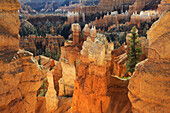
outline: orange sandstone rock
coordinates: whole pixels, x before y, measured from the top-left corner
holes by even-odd
[[[148,32],[149,44],[149,50],[148,59],[140,63],[136,66],[136,68],[135,72],[130,80],[129,87],[128,85],[129,91],[129,98],[132,103],[133,108],[133,112],[141,113],[145,112],[146,113],[168,113],[170,112],[169,108],[170,104],[169,98],[170,98],[169,94],[170,94],[169,86],[170,80],[169,71],[170,73],[170,53],[169,49],[170,45],[169,46],[170,40],[170,36],[169,29],[166,28],[170,27],[170,22],[169,24],[170,16],[170,11],[166,11],[161,17],[158,21],[153,24],[151,28]]]
[[[10,112],[19,113],[27,113],[25,112],[34,113],[35,111],[35,105],[37,101],[36,98],[37,91],[40,87],[42,83],[45,76],[45,69],[42,67],[38,65],[37,61],[33,58],[33,54],[29,52],[21,50],[19,50],[19,35],[18,37],[20,23],[19,20],[18,14],[18,10],[20,7],[19,1],[15,0],[1,0],[0,3],[0,41],[0,74],[0,106],[0,112],[3,113],[12,113]]]

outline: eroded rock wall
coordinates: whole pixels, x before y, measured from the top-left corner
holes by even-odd
[[[35,111],[36,97],[37,91],[40,87],[42,83],[45,76],[45,72],[44,68],[38,65],[37,61],[33,58],[33,54],[29,52],[21,50],[19,50],[19,36],[18,36],[20,24],[18,14],[18,10],[20,7],[19,1],[15,0],[1,0],[0,3],[0,56],[0,88],[0,112],[3,113],[8,113],[12,112],[19,113],[34,113]]]
[[[169,30],[170,24],[170,11],[167,11],[162,15],[158,21],[153,24],[151,28],[148,32],[149,44],[149,50],[148,59],[140,63],[136,66],[135,72],[130,80],[129,87],[128,85],[129,91],[129,98],[132,104],[133,108],[133,112],[138,113],[144,113],[142,112],[149,113],[168,113],[170,112],[169,108],[170,104],[170,99],[169,101],[170,95],[170,89],[169,91],[170,85],[170,50],[169,52],[170,44],[170,28]]]

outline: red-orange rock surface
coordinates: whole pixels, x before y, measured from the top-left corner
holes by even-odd
[[[45,97],[37,97],[37,100],[35,113],[47,113],[46,105],[46,101]]]
[[[160,19],[152,25],[151,29],[148,32],[149,46],[149,50],[148,59],[140,63],[136,66],[136,68],[135,72],[130,80],[129,86],[129,98],[132,103],[133,108],[133,112],[138,113],[169,113],[170,111],[169,107],[170,105],[170,83],[170,50],[169,52],[170,44],[170,30],[168,29],[170,26],[170,21],[169,23],[170,17],[170,11],[167,11],[166,13],[162,15]]]
[[[19,20],[18,14],[18,10],[20,7],[19,1],[15,0],[1,0],[0,3],[0,41],[0,74],[0,106],[0,112],[3,113],[34,113],[35,111],[35,105],[37,101],[36,98],[37,91],[40,87],[43,81],[43,79],[45,75],[45,69],[38,65],[37,61],[33,58],[33,54],[29,52],[21,50],[19,50],[19,35],[18,37],[20,23]]]
[[[165,11],[168,10],[170,10],[170,1],[168,0],[161,0],[161,2],[158,6],[158,9],[157,9],[160,15],[161,14]]]
[[[108,43],[108,42],[105,36],[101,34],[97,34],[97,36],[94,40],[94,42],[92,41],[90,37],[88,37],[86,41],[84,43],[81,51],[81,55],[77,58],[81,61],[79,61],[79,65],[76,65],[77,75],[74,85],[74,90],[72,108],[72,112],[75,113],[126,113],[124,112],[130,113],[131,111],[131,105],[129,100],[127,96],[128,91],[127,87],[128,83],[128,81],[126,81],[120,80],[111,76],[112,70],[111,72],[112,67],[111,60],[112,62],[111,51],[115,48],[113,48],[112,44]]]
[[[59,93],[59,83],[58,82],[61,77],[62,79],[62,70],[61,63],[56,63],[56,67],[55,65],[53,73],[54,85],[55,89],[57,93],[58,96]]]
[[[126,113],[130,113],[131,109],[131,105],[129,100],[127,96],[128,91],[127,87],[128,83],[128,81],[119,80],[119,79],[112,77],[111,76],[109,69],[110,65],[105,66],[101,66],[92,64],[81,63],[79,67],[79,68],[78,76],[75,82],[75,86],[73,98],[73,102],[72,107],[73,113]]]

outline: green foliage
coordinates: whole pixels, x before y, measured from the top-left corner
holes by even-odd
[[[124,36],[120,36],[118,39],[118,41],[121,45],[126,42],[126,32],[122,35]]]
[[[52,56],[49,50],[47,48],[46,51],[45,56],[50,57]]]
[[[56,60],[59,61],[61,54],[61,48],[59,48],[59,51],[57,55]]]
[[[128,36],[130,37],[130,40],[129,40],[131,44],[129,47],[130,48],[130,52],[128,54],[128,59],[126,63],[127,71],[133,73],[135,69],[136,64],[139,63],[139,59],[140,61],[139,56],[140,54],[141,56],[142,52],[141,47],[137,47],[137,45],[138,45],[140,41],[136,39],[140,36],[139,35],[138,32],[135,26],[134,26],[131,31],[132,36]]]
[[[39,97],[44,97],[47,91],[47,79],[44,79],[43,84],[41,86],[40,91],[39,89],[40,93],[38,96]]]
[[[147,33],[146,27],[145,29],[144,27],[142,35],[146,37],[147,36],[146,32]]]

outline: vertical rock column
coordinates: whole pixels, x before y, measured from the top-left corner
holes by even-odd
[[[96,37],[97,37],[97,34],[96,27],[93,27],[93,25],[90,31],[90,36],[92,41],[94,42]]]
[[[80,25],[76,23],[77,24],[72,24],[73,38],[73,44],[75,45],[80,43],[81,41],[81,29]]]
[[[56,92],[54,86],[53,76],[51,72],[48,72],[47,75],[47,79],[49,84],[47,93],[45,97],[46,99],[46,105],[47,113],[51,113],[55,111],[57,109],[58,101],[56,94]]]
[[[83,35],[84,33],[83,38],[83,40],[86,41],[88,36],[90,36],[90,29],[88,25],[86,24],[83,30]]]

